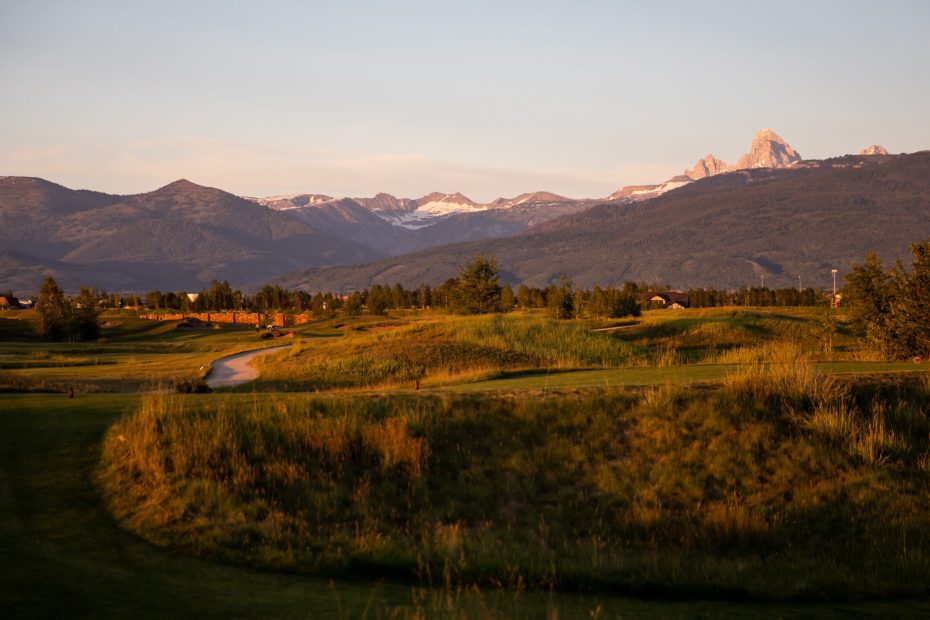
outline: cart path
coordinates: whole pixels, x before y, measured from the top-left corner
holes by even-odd
[[[212,362],[212,368],[206,377],[205,382],[211,387],[225,387],[238,385],[255,380],[258,376],[258,372],[252,364],[253,359],[259,355],[263,355],[288,348],[291,344],[264,348],[247,351],[224,357]]]

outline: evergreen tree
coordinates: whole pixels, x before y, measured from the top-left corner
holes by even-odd
[[[478,255],[475,260],[462,268],[453,292],[453,309],[457,312],[465,314],[475,314],[495,312],[501,311],[501,289],[496,259],[492,257],[486,260],[482,256]]]
[[[366,304],[369,314],[380,315],[385,314],[386,310],[391,304],[391,290],[375,283],[366,297]]]
[[[163,307],[163,296],[161,292],[157,290],[148,292],[145,298],[145,304],[149,310],[154,310]]]
[[[879,319],[875,327],[885,345],[886,352],[896,358],[930,355],[930,294],[930,241],[911,244],[912,267],[909,273],[899,261],[895,268],[892,277],[889,311],[884,321]]]
[[[850,273],[845,276],[845,285],[843,291],[843,303],[848,309],[850,317],[855,325],[862,330],[869,330],[869,324],[873,326],[873,336],[877,335],[874,331],[878,325],[888,315],[891,289],[889,276],[882,267],[881,261],[874,252],[868,252],[863,264],[854,264]]]
[[[36,333],[42,338],[47,340],[58,341],[62,340],[68,335],[71,318],[71,305],[60,288],[51,276],[45,276],[36,304],[38,319],[36,326]]]
[[[391,290],[391,307],[398,309],[402,309],[406,308],[411,304],[408,304],[408,297],[407,293],[400,283],[396,283]]]
[[[509,284],[505,284],[501,290],[501,300],[500,307],[503,312],[509,312],[514,309],[515,301],[514,292]]]
[[[424,284],[418,288],[416,297],[417,299],[416,303],[418,307],[425,309],[431,307],[433,303],[432,298],[432,291],[430,285]]]
[[[629,316],[640,316],[641,312],[639,304],[635,292],[625,286],[623,290],[609,289],[609,311],[607,316],[611,318],[617,318]]]
[[[69,336],[81,340],[96,340],[100,334],[100,328],[98,318],[98,298],[95,291],[82,286],[78,297],[71,310],[68,330]]]
[[[547,291],[546,297],[550,314],[553,318],[560,319],[571,319],[574,315],[574,297],[571,280],[566,276],[561,276],[559,286],[551,286]]]
[[[362,312],[363,305],[362,301],[362,297],[360,293],[356,291],[351,294],[345,302],[343,306],[343,314],[347,317],[352,317],[360,315]]]

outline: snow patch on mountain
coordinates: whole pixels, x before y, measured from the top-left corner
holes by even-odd
[[[328,203],[338,199],[326,195],[310,194],[291,194],[287,195],[283,195],[264,197],[243,197],[246,199],[275,210],[286,210],[300,208]]]

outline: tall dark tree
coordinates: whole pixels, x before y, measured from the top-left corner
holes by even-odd
[[[69,336],[81,340],[94,340],[100,336],[100,328],[98,316],[98,296],[95,291],[82,286],[79,295],[73,304],[68,327]]]
[[[461,269],[454,292],[453,303],[453,310],[465,314],[474,314],[496,312],[500,311],[501,303],[501,289],[496,259],[492,257],[486,260],[479,254],[473,262],[469,263]]]
[[[156,290],[150,292],[146,294],[145,301],[146,307],[152,310],[164,307],[163,298],[161,291]]]
[[[575,314],[574,301],[574,293],[571,281],[568,277],[563,275],[558,286],[551,286],[547,291],[546,297],[550,314],[553,318],[560,319],[568,319],[573,318]]]
[[[363,308],[362,297],[359,292],[353,292],[345,302],[342,309],[344,316],[349,317],[357,316],[361,314]]]
[[[376,284],[371,287],[366,300],[366,304],[369,314],[380,315],[385,314],[386,310],[391,304],[392,299],[391,290],[378,284]]]
[[[515,297],[512,289],[509,284],[505,284],[501,290],[501,310],[504,312],[509,312],[514,309],[515,301]]]
[[[858,328],[866,330],[872,325],[873,332],[879,323],[887,317],[889,311],[890,295],[892,291],[890,277],[884,270],[880,260],[875,252],[868,252],[865,257],[863,264],[854,264],[850,273],[845,276],[845,285],[843,291],[843,305],[847,307],[851,319]]]
[[[899,261],[893,271],[889,306],[887,318],[877,326],[883,335],[887,353],[896,358],[930,355],[930,241],[911,244],[912,266],[910,272]]]
[[[45,276],[36,304],[38,319],[36,326],[36,333],[45,340],[61,341],[68,335],[71,318],[71,304],[57,284],[51,276]]]

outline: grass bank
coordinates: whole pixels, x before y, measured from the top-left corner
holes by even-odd
[[[670,596],[791,600],[926,595],[930,562],[928,420],[929,389],[924,379],[844,383],[822,376],[806,363],[742,368],[713,390],[667,386],[628,393],[612,391],[532,401],[466,396],[339,398],[276,398],[202,399],[165,395],[147,396],[135,413],[112,426],[105,439],[100,477],[113,513],[125,527],[156,544],[202,557],[273,569],[330,575],[605,591]]]
[[[419,378],[426,386],[478,378],[489,372],[504,369],[613,367],[631,363],[636,359],[638,347],[600,333],[593,333],[587,324],[520,316],[496,315],[469,317],[437,317],[406,324],[390,323],[344,330],[342,337],[329,339],[304,339],[288,352],[263,358],[257,364],[262,376],[254,386],[261,390],[326,390],[371,387],[409,386]]]

